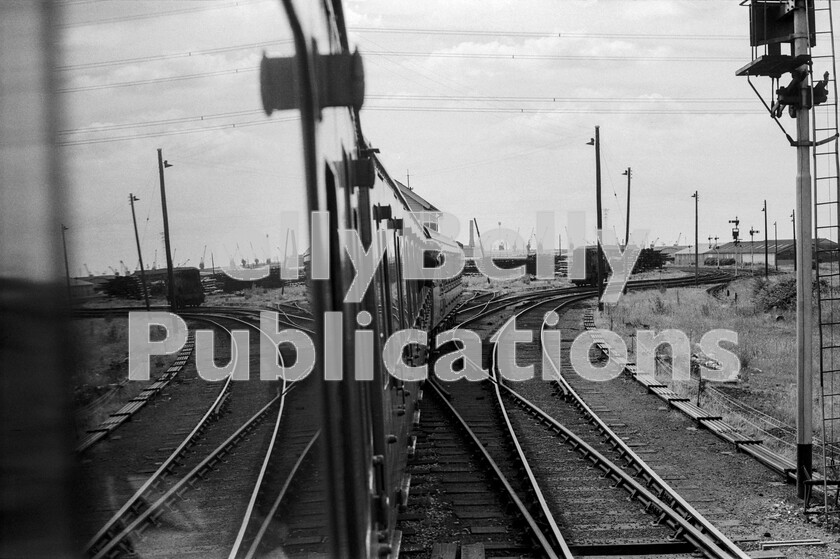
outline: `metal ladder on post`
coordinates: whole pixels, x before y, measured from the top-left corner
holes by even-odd
[[[815,462],[823,468],[824,511],[826,515],[837,507],[836,487],[828,487],[840,479],[840,244],[840,191],[840,159],[838,155],[838,105],[832,4],[831,0],[812,0],[808,3],[814,6],[814,30],[816,45],[811,48],[811,86],[822,77],[825,70],[830,72],[827,102],[811,107],[813,200],[814,206],[814,249],[817,286],[816,290],[818,306],[820,393],[821,411],[821,445],[815,446]],[[820,239],[831,241],[821,243]]]

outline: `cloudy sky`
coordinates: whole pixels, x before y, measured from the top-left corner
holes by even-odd
[[[473,216],[484,230],[501,224],[529,237],[538,210],[556,209],[561,233],[566,211],[585,210],[594,224],[595,157],[587,142],[600,125],[605,227],[623,234],[626,206],[626,167],[633,167],[631,227],[648,227],[659,245],[694,236],[694,189],[700,192],[700,237],[730,238],[729,218],[740,217],[742,230],[763,229],[762,200],[767,198],[770,227],[778,220],[780,238],[791,237],[790,213],[794,205],[795,153],[736,70],[751,60],[747,11],[734,0],[681,1],[611,0],[554,1],[350,0],[345,5],[351,40],[364,56],[367,92],[362,127],[391,172],[444,211],[454,213],[465,225]],[[261,112],[257,67],[263,51],[279,56],[291,54],[290,33],[278,0],[160,1],[67,0],[63,3],[61,97],[66,116],[61,135],[72,198],[68,219],[72,273],[101,272],[123,260],[132,270],[137,262],[128,197],[134,192],[145,261],[164,264],[156,148],[174,165],[165,172],[175,263],[199,264],[205,244],[218,266],[231,258],[276,257],[285,238],[277,223],[281,210],[303,210],[298,122],[293,111],[266,116]],[[766,98],[770,92],[769,78],[756,83]],[[794,122],[786,116],[781,122],[792,131]]]

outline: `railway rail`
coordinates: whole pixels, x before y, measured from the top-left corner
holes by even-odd
[[[673,532],[657,539],[647,526],[647,518],[632,523],[633,511],[627,510],[622,514],[620,529],[615,527],[615,512],[627,508],[622,499],[603,499],[597,511],[587,511],[584,530],[575,529],[580,521],[572,515],[567,506],[557,511],[566,517],[565,529],[574,536],[572,548],[575,554],[629,554],[698,551],[709,557],[747,557],[671,488],[618,436],[583,401],[561,375],[559,364],[552,363],[552,371],[563,394],[574,406],[562,416],[563,422],[548,414],[500,379],[498,365],[499,340],[493,347],[494,363],[492,369],[496,375],[495,387],[499,407],[514,416],[518,414],[523,431],[522,438],[531,440],[531,450],[550,443],[550,438],[542,437],[532,431],[535,424],[554,434],[612,481],[615,488],[623,488],[644,512],[654,515],[657,522],[667,526]],[[516,319],[541,334],[545,325],[542,311],[549,309],[554,312],[582,299],[582,296],[571,296],[558,305],[538,303],[518,312],[503,328],[508,328]],[[574,492],[587,483],[582,475],[567,466],[561,474],[555,472],[550,475],[552,492],[569,486]],[[592,428],[576,424],[578,411]],[[517,406],[506,408],[504,399],[512,400]],[[631,476],[623,470],[629,466],[636,475]],[[600,538],[589,535],[593,532],[609,536]],[[527,416],[534,417],[535,422],[526,421]],[[602,489],[597,495],[606,496]],[[607,517],[608,523],[598,519]],[[612,461],[606,454],[613,454]]]
[[[461,381],[442,387],[432,380],[428,385],[437,397],[435,406],[446,410],[456,420],[489,471],[518,511],[519,519],[528,529],[533,547],[530,552],[545,556],[570,557],[574,554],[609,553],[648,553],[701,552],[707,557],[748,557],[707,521],[659,477],[613,432],[594,414],[588,419],[598,427],[587,426],[589,441],[571,431],[516,391],[494,377],[491,382],[475,383]],[[539,436],[558,437],[600,472],[590,483],[598,484],[605,478],[612,480],[612,491],[623,488],[638,504],[636,512],[627,511],[622,515],[625,533],[601,524],[602,533],[610,534],[600,541],[583,541],[579,536],[596,528],[591,523],[576,536],[571,522],[557,520],[554,514],[563,514],[556,505],[557,495],[546,496],[565,484],[556,473],[551,478],[551,491],[542,488],[538,478],[545,473],[545,461],[537,461],[532,468],[527,457],[535,449],[551,443],[544,439],[534,442],[533,424],[524,436],[516,430],[529,422],[526,417],[535,417],[546,432]],[[516,317],[548,308],[554,310],[592,296],[593,290],[579,290],[575,293],[554,292],[553,296],[509,298],[494,305],[498,297],[486,294],[483,300],[462,306],[474,312],[461,326],[470,323],[514,305],[519,308]],[[611,491],[602,487],[596,493],[610,519],[609,512],[626,509],[626,496],[606,498]],[[565,472],[567,489],[579,492],[588,483],[580,481],[590,472],[574,473]],[[485,543],[472,541],[462,538],[462,552],[483,553]],[[457,548],[440,541],[435,547],[440,556],[455,556]],[[507,528],[483,527],[480,533],[507,535]],[[491,353],[492,371],[497,371],[498,336]],[[572,417],[565,418],[574,423],[580,423],[579,410],[570,406]],[[634,282],[634,288],[657,286],[660,282]],[[625,534],[634,532],[644,536],[633,543]],[[507,544],[489,539],[492,550]],[[693,283],[693,278],[682,278],[672,283],[681,284]],[[650,527],[652,513],[660,528]],[[625,467],[632,467],[636,475],[625,474]],[[428,436],[445,437],[439,431]],[[496,433],[487,426],[494,421]],[[566,540],[568,533],[579,539]],[[707,279],[718,281],[723,278],[715,276]],[[636,523],[628,521],[635,513]],[[495,401],[488,392],[495,392]],[[487,399],[495,402],[488,407]]]
[[[179,374],[185,366],[195,347],[194,333],[190,333],[186,342],[173,361],[164,372],[155,378],[154,382],[147,386],[138,394],[117,410],[113,412],[99,425],[87,431],[85,436],[77,442],[75,450],[78,455],[85,452],[97,443],[106,438],[138,412],[155,399]],[[101,406],[109,399],[113,397],[112,393],[106,393],[104,398],[92,403],[93,406]]]
[[[264,406],[238,429],[199,462],[197,458],[187,465],[186,456],[230,397],[230,380],[228,380],[213,403],[193,430],[136,493],[88,543],[89,554],[94,557],[108,557],[131,551],[133,538],[158,522],[189,487],[208,474],[216,465],[261,424],[276,406],[280,409],[266,450],[258,452],[262,462],[239,531],[231,545],[231,557],[251,557],[279,547],[317,552],[323,549],[323,531],[284,521],[297,516],[290,513],[296,505],[289,496],[295,494],[301,477],[318,475],[317,469],[301,466],[316,462],[318,432],[291,429],[298,434],[290,445],[278,445],[278,437],[283,431],[280,426],[287,388]],[[568,549],[540,494],[540,488],[531,481],[505,481],[504,472],[512,472],[523,467],[523,462],[503,462],[499,456],[500,466],[496,465],[498,483],[507,487],[508,498],[520,508],[519,518],[529,525],[542,551],[550,556],[567,556]],[[500,296],[495,293],[480,294],[472,299],[469,322],[512,306],[519,307],[547,298],[591,297],[593,291],[573,288],[513,296]],[[229,320],[256,329],[257,309],[208,308],[183,314],[185,318],[213,323],[217,320]],[[281,312],[280,320],[291,326],[301,327],[300,321],[306,316]],[[522,549],[523,541],[511,541],[511,549]],[[515,435],[507,435],[506,444],[516,446]],[[478,443],[476,449],[488,452],[486,444]],[[125,309],[109,309],[106,313],[125,312]],[[280,446],[290,451],[279,457]],[[640,287],[659,282],[637,282]],[[276,525],[284,526],[282,533],[277,533]],[[466,431],[475,434],[475,429],[466,426]],[[524,500],[518,496],[523,492],[528,495]],[[533,502],[544,504],[534,509]],[[182,477],[176,473],[188,469]],[[311,501],[309,509],[318,507]]]
[[[155,471],[86,544],[87,555],[93,557],[112,557],[134,552],[142,534],[152,528],[179,522],[190,514],[177,515],[177,504],[190,489],[205,478],[210,482],[223,463],[229,474],[225,479],[240,478],[235,483],[253,484],[251,458],[267,455],[262,445],[266,437],[270,438],[268,448],[273,447],[283,414],[287,395],[295,385],[283,383],[278,389],[278,393],[267,402],[261,402],[258,394],[246,394],[249,385],[258,391],[265,390],[261,383],[247,383],[237,386],[237,393],[242,391],[241,400],[233,406],[231,378],[229,376],[221,385],[218,395],[206,410],[192,430]],[[228,330],[209,316],[191,317],[202,320],[224,330]],[[235,316],[219,317],[253,328],[257,327]],[[272,432],[266,421],[274,409],[278,409]],[[214,449],[207,453],[196,451],[199,440],[203,446],[211,444]],[[225,408],[234,408],[225,418],[225,425],[217,424]],[[145,536],[141,547],[153,549],[155,545],[155,536],[150,543]],[[222,542],[222,546],[233,545],[233,536],[230,542]],[[247,495],[240,487],[234,493]],[[167,538],[162,534],[158,534],[158,540]]]
[[[668,406],[683,413],[718,437],[734,445],[738,451],[751,456],[789,481],[795,481],[796,473],[796,466],[792,461],[767,448],[762,439],[757,439],[743,433],[728,423],[718,414],[710,413],[674,392],[651,376],[637,374],[635,363],[624,363],[623,368],[625,372],[638,382],[646,386],[650,392],[666,402]],[[596,345],[606,358],[610,358],[610,348],[601,340],[596,340]],[[588,330],[595,330],[594,318],[590,315],[584,318],[584,327]]]
[[[561,364],[549,352],[548,363],[559,395],[571,405],[567,406],[552,405],[550,414],[520,393],[528,387],[530,394],[546,396],[545,391],[529,382],[517,383],[517,391],[507,382],[496,383],[500,401],[503,395],[546,428],[554,433],[630,494],[630,498],[639,502],[647,512],[654,512],[659,523],[666,524],[674,532],[665,542],[645,541],[631,545],[624,553],[651,553],[671,547],[678,552],[677,538],[689,543],[694,549],[708,557],[748,557],[731,542],[649,467],[631,447],[587,404],[562,374]],[[506,326],[512,325],[515,319],[539,335],[540,341],[547,326],[543,319],[546,310],[555,313],[578,301],[581,297],[571,297],[556,305],[535,305],[518,313]],[[552,404],[551,399],[542,397],[543,402]],[[493,351],[498,354],[498,342]],[[632,475],[626,473],[625,469],[631,470]]]

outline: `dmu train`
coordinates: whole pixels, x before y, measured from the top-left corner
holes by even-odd
[[[326,313],[341,312],[343,339],[341,360],[344,380],[326,381],[322,362],[316,366],[322,410],[321,434],[328,529],[329,557],[389,557],[398,549],[400,536],[396,526],[397,507],[406,498],[404,478],[411,423],[417,405],[418,384],[400,381],[388,374],[381,357],[384,343],[394,331],[415,327],[434,334],[452,310],[461,291],[460,276],[443,279],[411,279],[404,266],[408,252],[426,246],[421,259],[425,268],[456,256],[457,245],[429,228],[426,220],[407,211],[410,206],[363,135],[358,113],[364,101],[364,77],[360,54],[349,46],[341,0],[314,2],[283,0],[282,5],[294,40],[295,55],[284,58],[264,58],[261,67],[261,93],[266,114],[285,110],[299,114],[301,123],[300,144],[304,160],[306,199],[310,216],[315,212],[328,212],[328,221],[312,224],[312,255],[323,249],[327,255],[316,274],[314,258],[310,282],[312,311],[316,324],[316,355],[324,355]],[[356,269],[347,251],[340,248],[339,229],[354,230],[366,249],[374,239],[384,239],[384,256],[360,302],[345,302]],[[373,381],[355,381],[352,375],[359,358],[353,350],[358,330],[373,330]],[[402,360],[410,365],[422,364],[428,355],[425,346],[407,345]]]

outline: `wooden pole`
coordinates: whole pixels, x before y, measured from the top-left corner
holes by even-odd
[[[141,280],[146,309],[150,311],[150,306],[148,294],[141,248],[136,220],[134,201],[140,200],[131,193],[130,192],[129,199],[131,208],[134,231],[140,266]]]
[[[161,197],[164,232],[165,249],[167,266],[168,293],[170,308],[173,310],[177,308],[177,302],[175,301],[174,280],[174,274],[171,250],[170,247],[170,240],[164,176],[164,168],[172,166],[162,159],[162,149],[158,147],[157,151],[159,171],[159,177]]]

